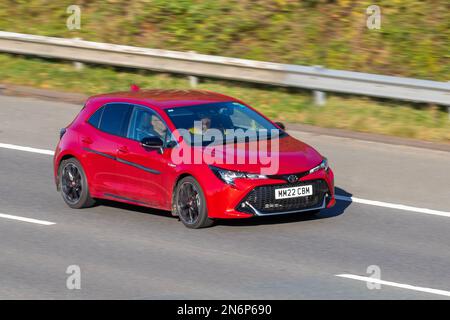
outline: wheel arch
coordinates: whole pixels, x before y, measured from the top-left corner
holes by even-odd
[[[192,170],[184,170],[179,172],[178,171],[178,176],[173,180],[175,181],[171,189],[172,193],[170,198],[171,202],[170,206],[172,214],[174,215],[174,205],[173,207],[175,192],[176,188],[179,182],[184,178],[190,176],[194,178],[200,186],[205,196],[206,203],[206,207],[208,211],[212,208],[213,203],[211,203],[211,199],[209,196],[211,188],[211,183],[207,179],[205,180],[204,176],[202,171]]]
[[[178,176],[176,178],[172,188],[172,194],[173,194],[179,182],[179,181],[188,176],[190,176],[194,178],[199,184],[204,191],[205,189],[205,187],[200,179],[193,173],[189,171],[182,171],[184,172],[180,172]]]
[[[184,178],[190,176],[191,176],[194,178],[196,177],[189,172],[181,172],[176,178],[172,188],[171,197],[171,201],[170,205],[171,211],[172,216],[177,216],[176,209],[174,206],[174,203],[175,191],[177,187],[179,182]]]
[[[58,193],[60,190],[59,178],[60,170],[60,166],[63,161],[69,159],[74,158],[79,161],[81,160],[71,153],[67,153],[62,156],[61,157],[57,163],[56,172],[56,186]]]

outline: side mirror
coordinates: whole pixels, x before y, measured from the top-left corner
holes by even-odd
[[[170,141],[166,144],[166,147],[170,149],[171,148],[175,148],[173,147],[177,146],[177,142],[176,142],[172,140]]]
[[[274,122],[275,124],[283,130],[287,130],[285,128],[285,125],[281,122]]]
[[[141,140],[141,146],[145,148],[154,149],[160,149],[160,151],[162,151],[163,145],[163,141],[158,137],[153,136],[151,137],[146,137]]]

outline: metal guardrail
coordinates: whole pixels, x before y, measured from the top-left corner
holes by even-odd
[[[4,52],[70,60],[74,61],[144,69],[195,76],[225,79],[290,87],[309,89],[321,92],[326,91],[429,103],[450,106],[450,83],[416,79],[327,69],[319,67],[312,67],[257,61],[199,54],[191,52],[181,52],[92,42],[76,39],[57,38],[0,31],[0,51]]]

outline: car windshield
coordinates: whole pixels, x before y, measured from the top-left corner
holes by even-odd
[[[201,143],[203,146],[211,144],[246,142],[257,140],[264,140],[282,137],[287,135],[284,131],[280,130],[274,125],[256,112],[244,105],[236,102],[223,102],[219,103],[214,103],[165,109],[167,114],[177,129],[180,134],[192,144],[196,144]]]

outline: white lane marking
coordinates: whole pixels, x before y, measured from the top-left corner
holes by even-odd
[[[448,296],[450,297],[450,291],[429,288],[423,287],[414,286],[406,284],[399,283],[368,277],[349,274],[338,274],[337,277],[347,278],[350,279],[373,283],[377,283],[383,285],[391,286],[405,289],[423,292],[435,294],[439,295]]]
[[[47,225],[47,226],[56,224],[56,223],[43,220],[39,220],[30,218],[5,214],[0,213],[0,218],[15,220],[32,223],[43,225]]]
[[[404,205],[385,202],[370,200],[353,197],[342,196],[340,195],[335,195],[336,199],[339,200],[358,203],[369,205],[389,208],[408,211],[422,213],[426,214],[442,216],[446,217],[450,217],[450,212],[441,211],[424,208],[410,206]]]
[[[9,149],[23,151],[35,153],[50,155],[54,155],[54,152],[50,150],[40,149],[28,147],[21,146],[9,144],[0,143],[0,148],[4,148]]]
[[[422,213],[447,217],[450,217],[450,212],[441,211],[424,208],[410,206],[378,201],[357,198],[355,197],[351,197],[336,195],[336,199],[339,200],[358,203],[369,205],[390,208],[402,210]],[[4,148],[23,151],[42,154],[54,155],[54,152],[50,150],[40,149],[9,144],[0,143],[0,148]]]

